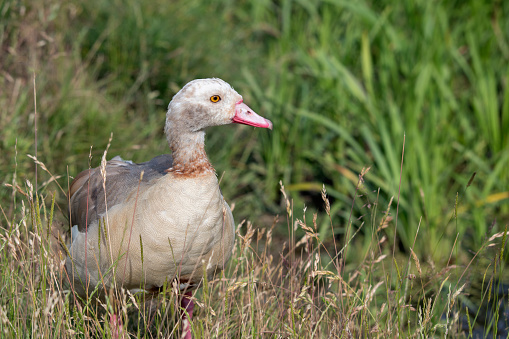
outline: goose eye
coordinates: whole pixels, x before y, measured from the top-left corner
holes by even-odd
[[[214,95],[210,97],[211,102],[216,103],[220,101],[221,100],[220,96],[216,95]]]

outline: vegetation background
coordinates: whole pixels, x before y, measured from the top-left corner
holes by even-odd
[[[0,181],[2,270],[14,270],[9,244],[17,236],[34,261],[46,266],[42,257],[30,252],[29,240],[37,234],[37,218],[28,209],[49,211],[54,196],[55,218],[66,224],[66,190],[70,177],[91,166],[96,168],[113,132],[109,154],[140,162],[169,151],[163,135],[164,112],[172,96],[186,83],[194,78],[219,77],[232,84],[256,112],[274,122],[273,132],[240,126],[212,127],[206,137],[207,152],[221,179],[222,194],[234,205],[236,221],[251,220],[254,229],[274,230],[261,247],[266,255],[274,254],[274,273],[288,255],[312,258],[319,248],[340,255],[343,264],[329,265],[336,256],[320,254],[320,262],[336,280],[359,279],[357,298],[349,299],[340,282],[334,293],[351,301],[335,313],[312,302],[319,312],[311,328],[320,328],[304,334],[346,333],[344,319],[359,305],[370,305],[369,316],[354,316],[352,333],[388,335],[395,333],[445,335],[453,323],[456,335],[509,335],[509,275],[502,272],[509,261],[505,235],[509,221],[509,3],[505,1],[351,1],[333,0],[231,1],[91,0],[87,1],[25,0],[0,0]],[[245,331],[233,319],[225,320],[223,334],[240,333],[255,337],[265,329],[274,335],[301,336],[294,326],[287,333],[280,319],[274,323],[252,313],[252,326]],[[29,294],[34,308],[24,308],[25,322],[16,317],[16,309],[2,291],[3,330],[30,328],[28,314],[35,312],[44,293],[36,283]],[[416,299],[409,303],[407,290],[399,299],[390,294],[405,284],[403,273],[420,275]],[[445,306],[426,323],[423,319],[430,299],[451,307],[456,297],[456,322],[450,322]],[[22,271],[5,284],[19,297],[23,273],[36,280],[38,270]],[[56,325],[44,319],[48,331],[63,325],[87,332],[68,319]],[[300,239],[317,241],[310,254],[296,245]],[[414,308],[408,321],[395,306]],[[379,280],[385,282],[374,305],[371,301]],[[24,236],[16,233],[16,227],[31,220]],[[296,227],[316,215],[313,228]],[[294,306],[292,293],[276,296]],[[383,269],[372,268],[377,258],[388,263]],[[451,282],[449,294],[443,295],[444,279]],[[319,285],[320,275],[316,267],[311,281]],[[255,298],[249,288],[238,298]],[[36,155],[42,166],[37,166],[27,154]],[[217,310],[222,301],[211,301],[210,307]],[[388,330],[394,323],[397,314],[396,333]],[[207,336],[207,326],[195,332]],[[291,278],[280,285],[293,287]],[[286,318],[286,307],[276,317]],[[394,308],[381,306],[394,300]],[[35,185],[35,195],[25,180]],[[288,196],[281,194],[280,180]]]

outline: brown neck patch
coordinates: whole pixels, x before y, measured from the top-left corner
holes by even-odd
[[[172,167],[168,168],[165,172],[171,173],[175,176],[185,178],[196,177],[202,175],[215,173],[213,168],[207,157],[204,149],[202,145],[199,145],[202,147],[197,147],[191,150],[180,150],[178,149],[172,153],[173,159]]]

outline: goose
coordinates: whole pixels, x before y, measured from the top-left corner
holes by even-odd
[[[147,162],[137,164],[117,156],[100,167],[86,170],[76,175],[69,189],[69,206],[71,226],[71,243],[64,265],[74,292],[85,298],[95,290],[104,292],[113,288],[156,293],[168,282],[176,282],[181,295],[183,338],[191,338],[190,322],[193,311],[192,291],[198,287],[205,274],[210,279],[215,272],[222,270],[230,258],[234,244],[235,227],[232,213],[220,190],[217,175],[204,150],[205,127],[235,123],[272,129],[272,122],[258,115],[243,102],[243,98],[226,82],[217,78],[193,80],[185,85],[172,99],[168,107],[164,129],[171,154],[160,155]]]

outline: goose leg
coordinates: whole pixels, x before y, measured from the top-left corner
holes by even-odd
[[[180,303],[181,307],[182,329],[182,339],[192,339],[192,336],[190,322],[192,320],[194,305],[194,303],[191,298],[193,292],[189,291],[183,295]]]
[[[123,338],[123,330],[122,321],[120,316],[116,314],[111,314],[110,317],[110,323],[111,337],[114,339]]]

